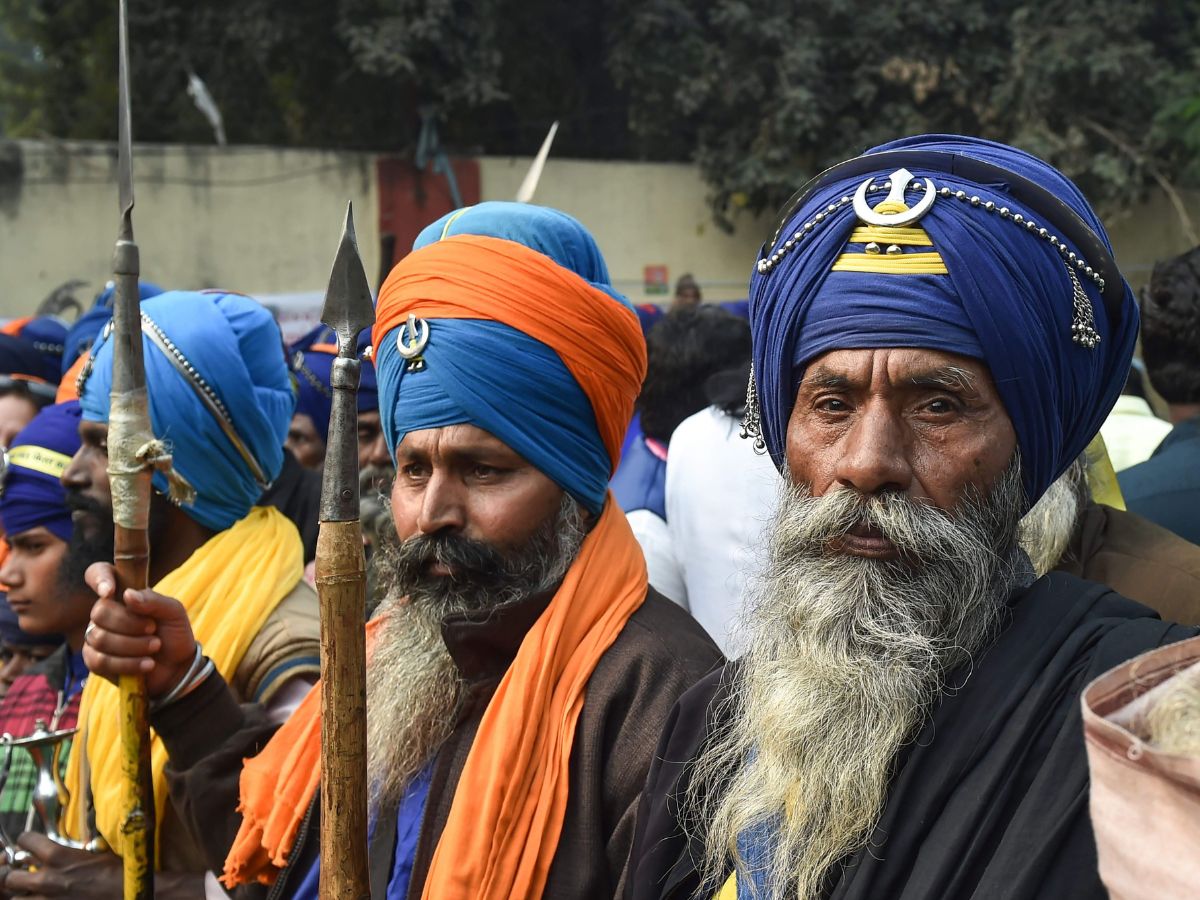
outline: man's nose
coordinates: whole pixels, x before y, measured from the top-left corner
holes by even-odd
[[[422,534],[432,534],[445,530],[462,530],[466,524],[466,509],[461,482],[454,478],[435,471],[430,477],[422,493],[421,504],[417,519],[418,532]]]
[[[23,579],[20,568],[13,565],[13,556],[11,550],[8,556],[0,567],[0,584],[9,588],[20,587],[23,583]]]
[[[90,479],[87,475],[87,468],[82,458],[86,448],[81,446],[63,472],[60,478],[61,483],[66,489],[83,490],[90,486]]]
[[[885,408],[873,408],[867,407],[856,420],[839,448],[840,452],[836,464],[836,480],[840,485],[852,488],[867,496],[886,491],[908,491],[912,484],[913,474],[909,453],[910,448],[905,427],[897,415]]]

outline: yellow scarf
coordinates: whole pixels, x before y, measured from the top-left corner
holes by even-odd
[[[166,576],[152,589],[180,601],[187,610],[195,636],[222,676],[230,681],[250,645],[276,607],[298,583],[303,573],[302,545],[296,526],[274,507],[254,507],[247,517],[211,538],[180,567]],[[81,735],[69,759],[66,782],[71,795],[66,817],[70,837],[82,839],[83,801],[86,796],[84,766],[86,756],[98,830],[116,854],[122,855],[123,841],[120,826],[124,807],[119,730],[119,690],[104,678],[89,678],[81,698],[79,716]],[[164,772],[168,756],[160,738],[152,734],[151,759],[157,823],[162,823],[167,795]]]

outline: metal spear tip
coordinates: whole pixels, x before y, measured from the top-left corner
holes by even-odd
[[[131,215],[134,204],[134,193],[132,171],[132,150],[129,67],[128,18],[126,0],[119,1],[118,65],[118,181],[120,214],[119,239],[132,240],[132,228]]]
[[[335,331],[338,337],[339,356],[353,358],[356,354],[356,344],[359,333],[375,322],[375,310],[366,274],[357,246],[353,222],[352,204],[348,204],[343,231],[332,269],[320,320]]]

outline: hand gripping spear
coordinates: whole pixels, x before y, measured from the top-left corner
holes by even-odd
[[[321,320],[337,333],[338,353],[331,370],[332,403],[324,471],[316,561],[316,583],[319,597],[321,628],[321,731],[322,751],[320,873],[320,900],[367,900],[370,895],[367,855],[367,823],[365,621],[366,574],[359,506],[357,399],[361,364],[355,351],[358,334],[374,322],[374,309],[366,275],[357,247],[351,209],[348,205],[341,241],[331,272]]]
[[[131,216],[134,203],[132,174],[130,100],[126,0],[119,0],[119,74],[118,161],[120,224],[113,260],[115,295],[113,310],[113,368],[109,434],[109,471],[115,528],[114,561],[119,597],[128,589],[143,590],[148,586],[149,548],[147,529],[150,508],[151,474],[146,455],[154,452],[144,367],[139,292],[139,251],[134,241]],[[126,787],[125,810],[122,825],[125,900],[153,900],[154,808],[145,686],[143,676],[122,676],[119,681],[122,767]]]

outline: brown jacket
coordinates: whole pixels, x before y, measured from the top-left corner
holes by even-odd
[[[551,868],[544,897],[577,900],[617,896],[632,840],[636,807],[658,738],[674,702],[687,688],[723,662],[719,651],[694,618],[652,590],[591,675],[572,750],[569,797],[555,863]],[[252,707],[239,707],[219,679],[210,679],[199,690],[155,716],[152,723],[166,744],[171,760],[168,771],[173,806],[208,853],[208,866],[220,872],[238,826],[237,781],[242,759],[258,752],[273,730]],[[454,617],[443,623],[443,638],[469,686],[456,729],[434,758],[430,790],[414,861],[409,897],[420,897],[432,856],[450,810],[456,785],[485,709],[526,633],[546,607],[548,596],[499,610],[484,620]],[[257,885],[238,889],[237,898],[286,897],[318,857],[319,815],[314,800],[285,869],[270,892]],[[379,812],[370,852],[373,897],[383,897],[392,866],[395,842],[395,810]]]
[[[320,667],[319,616],[317,596],[313,588],[301,580],[273,611],[251,643],[234,673],[232,684],[234,694],[242,702],[266,706],[280,687],[296,677],[304,677],[313,682],[319,675]],[[167,806],[161,830],[161,859],[164,872],[204,872],[205,856],[188,834],[172,808]]]
[[[1083,512],[1071,543],[1056,569],[1090,581],[1106,584],[1119,593],[1155,610],[1163,620],[1189,624],[1200,624],[1200,547],[1135,514],[1091,502]]]

